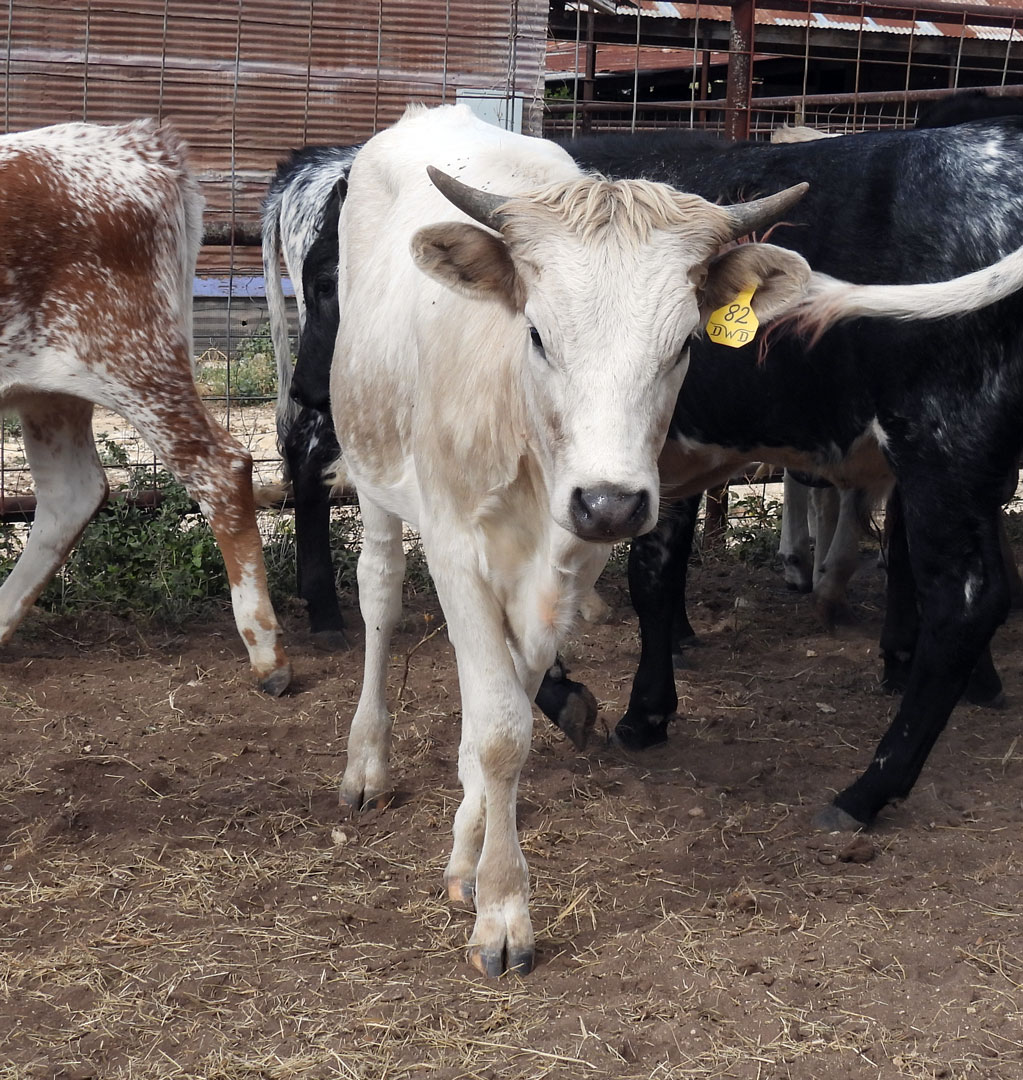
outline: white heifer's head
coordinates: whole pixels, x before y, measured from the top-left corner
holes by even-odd
[[[688,363],[690,339],[710,313],[748,287],[756,286],[752,307],[763,322],[802,296],[810,270],[798,255],[767,245],[743,245],[721,253],[732,241],[775,220],[807,190],[805,184],[755,202],[724,208],[656,183],[579,178],[513,198],[477,191],[432,168],[431,179],[448,199],[488,230],[469,223],[441,223],[418,230],[412,242],[413,259],[424,272],[461,294],[501,301],[514,315],[524,354],[524,390],[540,434],[552,516],[562,527],[589,541],[610,542],[647,532],[656,524],[659,488],[657,462]]]

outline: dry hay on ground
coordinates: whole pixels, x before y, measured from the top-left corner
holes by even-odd
[[[858,843],[809,831],[810,812],[865,764],[893,704],[876,689],[881,574],[869,562],[853,587],[856,623],[822,635],[805,598],[785,592],[776,573],[708,559],[693,577],[693,620],[704,640],[681,679],[684,720],[672,726],[666,749],[629,757],[601,739],[581,754],[540,722],[520,791],[521,836],[531,870],[540,965],[531,977],[484,982],[463,963],[471,916],[444,901],[439,887],[456,803],[457,687],[451,654],[430,599],[418,597],[394,646],[393,688],[404,685],[395,728],[400,797],[391,809],[350,818],[339,813],[335,788],[359,681],[360,654],[328,655],[309,648],[298,609],[285,614],[297,676],[292,694],[272,701],[253,691],[230,617],[179,634],[130,623],[34,616],[2,656],[0,803],[0,1078],[267,1080],[433,1080],[613,1077],[617,1080],[930,1078],[1016,1080],[1023,1074],[1023,993],[1020,616],[997,638],[1010,705],[998,714],[961,706],[911,798]],[[608,726],[621,714],[638,653],[621,579],[604,587],[615,613],[608,624],[582,628],[570,647],[571,668],[596,691]]]

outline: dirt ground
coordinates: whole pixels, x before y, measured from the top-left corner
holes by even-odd
[[[607,624],[581,627],[567,650],[573,676],[587,682],[601,701],[602,736],[581,754],[540,719],[519,794],[520,830],[531,873],[539,965],[533,975],[486,982],[463,962],[472,916],[443,899],[441,881],[457,799],[458,694],[452,656],[430,596],[414,597],[394,649],[396,805],[350,819],[340,812],[335,793],[360,677],[360,630],[350,653],[331,655],[311,648],[298,608],[283,613],[296,674],[291,693],[271,701],[252,688],[230,616],[180,633],[124,622],[33,616],[0,658],[0,1078],[239,1080],[342,1077],[368,1080],[567,1077],[843,1080],[906,1078],[1023,1078],[1023,683],[1018,662],[1023,616],[1017,615],[995,641],[1009,705],[999,712],[960,706],[912,796],[861,839],[812,832],[811,813],[864,767],[894,704],[877,689],[882,576],[869,553],[852,589],[854,622],[823,634],[806,598],[786,591],[778,573],[708,556],[693,574],[691,615],[703,642],[679,677],[683,713],[665,748],[630,757],[605,738],[623,709],[637,656],[636,630],[620,575],[601,586],[614,611]]]

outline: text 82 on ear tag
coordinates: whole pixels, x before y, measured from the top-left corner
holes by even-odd
[[[710,340],[716,343],[738,348],[752,341],[759,326],[759,321],[750,304],[755,288],[749,288],[739,293],[731,303],[715,310],[707,320],[706,329]]]

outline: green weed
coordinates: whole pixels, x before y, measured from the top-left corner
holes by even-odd
[[[40,597],[39,604],[50,611],[64,613],[88,612],[131,613],[178,625],[214,603],[226,604],[229,600],[229,589],[223,561],[211,531],[183,487],[167,473],[142,470],[145,484],[158,490],[161,496],[155,509],[141,508],[131,500],[134,484],[110,500],[93,519],[66,563]]]
[[[776,560],[779,543],[782,505],[780,500],[767,496],[765,491],[731,500],[729,507],[729,523],[726,535],[726,548],[743,562],[753,566],[769,565]]]
[[[255,333],[241,342],[232,359],[218,349],[209,349],[198,359],[196,377],[202,395],[209,397],[230,397],[232,401],[245,404],[247,399],[253,403],[276,397],[277,381],[276,367],[268,323],[264,323]]]

